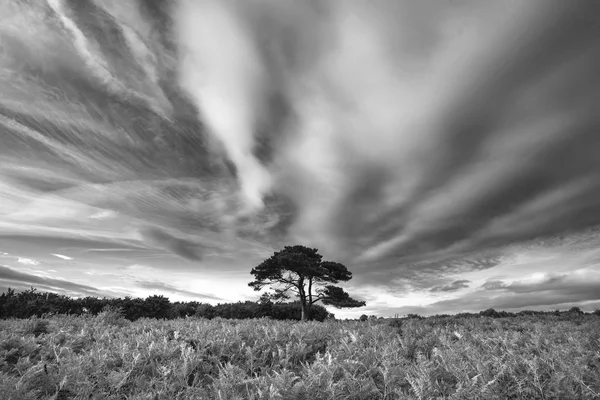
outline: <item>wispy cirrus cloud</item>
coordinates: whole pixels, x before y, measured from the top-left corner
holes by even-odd
[[[178,255],[186,259],[197,261],[202,258],[202,247],[200,244],[184,239],[176,237],[156,227],[150,227],[144,229],[140,232],[144,240],[152,244],[166,249],[177,255]]]
[[[71,293],[82,293],[94,296],[98,296],[102,293],[100,290],[91,286],[85,285],[64,280],[38,276],[27,273],[21,272],[5,266],[0,266],[0,282],[10,286],[12,284],[47,288],[53,291],[67,291]]]

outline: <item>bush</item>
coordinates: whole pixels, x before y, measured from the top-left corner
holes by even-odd
[[[123,327],[127,325],[127,321],[124,316],[124,310],[120,307],[116,307],[108,305],[104,307],[103,311],[98,314],[97,319],[102,323],[106,325]]]
[[[480,315],[485,317],[498,318],[498,312],[492,308],[490,308],[488,309],[480,312]]]
[[[31,334],[37,337],[43,334],[47,334],[49,332],[48,327],[49,324],[47,320],[39,319],[34,317],[28,320],[23,332],[24,335]]]
[[[402,327],[402,320],[396,316],[396,317],[390,320],[389,325],[390,326],[398,329]]]

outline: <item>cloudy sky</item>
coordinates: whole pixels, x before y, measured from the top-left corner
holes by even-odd
[[[344,288],[368,306],[352,311],[334,311],[337,316],[452,313],[487,309],[563,309],[576,305],[587,311],[600,307],[600,1],[592,0],[506,0],[501,2],[472,0],[302,0],[0,0],[0,290],[35,287],[75,296],[146,296],[159,293],[175,300],[194,300],[214,303],[258,298],[248,286],[250,269],[284,245],[301,244],[319,248],[326,259],[345,263],[355,276]]]

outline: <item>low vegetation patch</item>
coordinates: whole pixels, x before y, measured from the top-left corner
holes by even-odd
[[[133,322],[122,319],[114,309],[97,316],[57,316],[41,319],[0,321],[0,392],[4,399],[22,400],[31,399],[342,399],[522,399],[596,399],[600,397],[600,318],[592,314],[578,315],[573,320],[552,315],[503,318],[466,318],[448,317],[358,321],[297,322],[293,321],[204,319],[159,320],[142,318]]]

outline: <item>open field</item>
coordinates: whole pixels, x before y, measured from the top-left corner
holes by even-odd
[[[469,318],[447,317],[385,321],[338,321],[301,323],[263,319],[257,320],[192,319],[166,320],[141,319],[131,323],[110,310],[95,317],[56,316],[42,319],[0,321],[0,397],[4,399],[370,399],[522,399],[600,399],[600,318],[596,315],[550,316],[522,316],[511,318]]]

